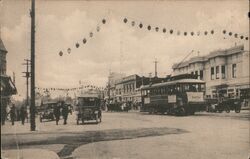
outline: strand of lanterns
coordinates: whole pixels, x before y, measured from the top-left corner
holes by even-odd
[[[200,36],[204,35],[205,36],[209,35],[213,35],[217,33],[222,33],[223,36],[227,35],[231,37],[238,38],[242,40],[249,40],[249,37],[238,33],[234,33],[230,31],[225,30],[221,31],[218,31],[218,32],[212,29],[213,30],[207,31],[208,30],[202,31],[196,31],[198,32],[190,31],[192,32],[183,31],[172,29],[167,30],[165,27],[161,28],[157,26],[153,27],[152,25],[145,25],[141,22],[137,22],[134,20],[129,21],[128,18],[124,18],[122,19],[123,23],[128,24],[133,27],[139,26],[138,27],[141,29],[145,28],[146,30],[151,31],[161,32],[165,34],[169,33],[171,35],[175,35],[175,34],[179,36],[181,35],[188,36],[188,35],[195,36]],[[82,45],[86,44],[88,40],[87,36],[82,39]],[[94,36],[94,32],[92,30],[88,35],[90,39],[91,38]],[[98,24],[95,30],[97,34],[99,31],[100,33],[100,25]],[[101,22],[103,25],[107,23],[107,21],[104,17]],[[80,47],[80,42],[76,42],[75,45],[76,49]],[[67,53],[70,54],[72,49],[70,47],[67,49]],[[63,56],[64,52],[60,50],[59,55],[62,56]],[[225,40],[225,37],[224,38]]]
[[[205,35],[205,36],[210,34],[212,35],[215,34],[215,30],[205,31],[199,31],[195,32],[193,31],[189,32],[185,31],[182,32],[178,30],[171,29],[167,30],[164,26],[161,30],[158,26],[154,27],[150,25],[145,25],[141,22],[137,22],[134,20],[129,21],[128,18],[123,18],[123,23],[127,24],[133,27],[137,27],[136,26],[141,29],[145,28],[146,30],[151,31],[161,32],[165,34],[169,32],[170,35],[174,35],[176,32],[176,35],[179,35],[184,34],[182,35],[186,36],[190,35],[193,36],[198,35],[196,36]],[[223,30],[221,33],[224,35],[228,35],[235,38],[240,38],[242,40],[246,40],[250,39],[246,36],[236,33],[234,33],[230,31]]]
[[[98,24],[95,30],[95,32],[93,31],[89,32],[89,38],[91,38],[95,35],[93,34],[96,33],[100,32],[101,29],[99,24]],[[82,39],[82,43],[83,45],[87,43],[88,39],[87,37],[83,37]],[[101,22],[103,25],[107,23],[106,19],[104,17]],[[76,42],[75,45],[76,48],[79,48],[81,43],[80,42]],[[70,54],[72,49],[70,47],[67,49],[67,53]],[[63,56],[64,52],[62,51],[60,51],[59,54],[59,56]]]
[[[88,88],[100,90],[104,90],[104,88],[102,87],[100,87],[92,85],[85,85],[87,86],[83,86],[72,88],[46,88],[36,87],[36,90],[41,91],[73,91],[80,90]]]

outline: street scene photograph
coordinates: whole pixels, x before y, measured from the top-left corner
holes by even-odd
[[[250,87],[249,24],[250,13],[248,0],[224,0],[208,1],[186,0],[120,0],[116,1],[110,0],[0,0],[0,89],[1,123],[1,159],[8,159],[193,159],[250,159]]]

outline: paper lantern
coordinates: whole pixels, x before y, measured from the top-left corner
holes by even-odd
[[[194,34],[194,32],[191,32],[191,36],[195,35]]]
[[[128,19],[127,21],[127,18],[124,18],[123,22],[126,23],[127,23]]]
[[[234,35],[235,38],[238,38],[238,34],[236,32]]]
[[[90,37],[93,37],[93,33],[91,31],[89,34]]]
[[[105,18],[104,20],[103,18],[102,23],[105,24],[106,22]]]
[[[134,26],[135,24],[134,20],[133,22],[132,20],[131,25]]]
[[[245,36],[240,36],[241,39],[245,38],[243,37]]]
[[[159,28],[157,27],[155,27],[155,31],[158,32]]]
[[[85,44],[87,41],[85,37],[83,40],[83,44]]]
[[[79,43],[76,43],[76,48],[80,47],[79,46]]]
[[[142,28],[143,26],[142,22],[141,24],[140,22],[139,27]]]
[[[72,53],[71,52],[71,49],[69,47],[67,50],[68,54]]]
[[[184,32],[184,36],[188,35],[187,34],[187,32]]]
[[[59,55],[62,56],[63,54],[62,50],[61,52],[60,50]]]
[[[205,30],[204,35],[207,35],[209,33],[206,31]]]
[[[211,34],[214,34],[214,30],[211,30]]]
[[[223,34],[226,34],[226,30],[223,30]]]
[[[151,30],[151,26],[149,24],[147,28],[149,30]]]
[[[98,25],[96,29],[97,31],[98,33],[100,31],[100,27]]]
[[[248,37],[245,37],[245,40],[248,40]]]
[[[166,28],[163,28],[163,33],[166,33]]]
[[[232,34],[232,32],[229,32],[229,36],[233,35]]]
[[[173,34],[173,30],[171,28],[170,33],[171,34]]]

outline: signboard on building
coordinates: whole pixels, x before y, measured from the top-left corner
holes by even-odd
[[[187,92],[188,103],[189,102],[204,102],[203,93],[204,92]]]
[[[176,103],[176,95],[168,95],[168,103]]]

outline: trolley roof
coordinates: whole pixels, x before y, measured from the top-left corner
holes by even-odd
[[[181,80],[177,80],[165,82],[148,85],[145,85],[140,88],[143,90],[151,88],[154,88],[166,86],[170,85],[181,84],[179,83],[184,84],[205,84],[205,81],[204,81],[197,79],[179,79]]]

